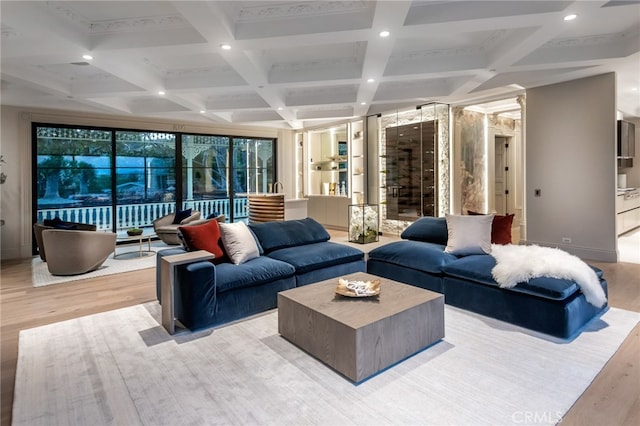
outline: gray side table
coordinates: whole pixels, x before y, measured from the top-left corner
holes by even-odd
[[[161,261],[160,282],[162,302],[161,304],[162,310],[162,324],[169,334],[175,334],[175,316],[174,311],[175,275],[177,267],[181,265],[200,261],[213,259],[215,256],[211,253],[204,250],[201,250],[180,254],[162,257]]]

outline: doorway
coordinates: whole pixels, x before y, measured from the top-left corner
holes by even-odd
[[[510,138],[505,136],[495,136],[495,169],[494,202],[495,210],[496,214],[501,215],[509,214],[509,161],[509,152]]]

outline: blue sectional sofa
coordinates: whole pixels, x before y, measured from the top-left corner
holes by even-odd
[[[227,262],[216,264],[206,261],[195,262],[178,268],[176,276],[174,307],[176,318],[187,328],[194,330],[225,323],[277,307],[277,292],[355,272],[365,272],[364,253],[358,249],[329,241],[330,236],[321,224],[310,218],[300,220],[256,224],[248,225],[255,237],[260,251],[260,256],[238,265]],[[186,252],[184,248],[174,248],[158,251],[156,274],[160,272],[160,262],[163,257]],[[162,303],[159,274],[156,279],[158,300]]]
[[[492,270],[496,263],[492,255],[472,255],[459,257],[444,251],[447,244],[448,232],[445,218],[430,218],[424,217],[413,223],[401,235],[402,241],[393,242],[372,250],[368,255],[367,269],[369,273],[445,294],[445,303],[520,326],[564,339],[574,338],[588,322],[605,311],[607,306],[598,308],[588,303],[576,283],[568,280],[545,277],[533,278],[527,283],[520,283],[512,288],[501,288],[492,277]],[[607,284],[598,268],[592,267],[596,273],[606,295]]]

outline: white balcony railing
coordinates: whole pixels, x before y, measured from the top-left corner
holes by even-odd
[[[89,206],[85,207],[65,207],[49,209],[37,209],[37,221],[41,222],[46,219],[51,219],[58,217],[65,221],[95,224],[98,230],[112,230],[112,206]],[[151,227],[154,220],[174,211],[176,203],[171,202],[153,203],[116,205],[116,229],[125,229],[133,227]],[[184,202],[184,208],[189,208],[200,211],[203,218],[215,212],[224,214],[227,218],[231,218],[230,199],[212,199],[210,200],[193,200]],[[247,198],[235,198],[233,204],[233,213],[235,220],[248,218]]]

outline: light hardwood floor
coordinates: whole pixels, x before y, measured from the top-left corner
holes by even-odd
[[[18,334],[20,330],[155,300],[155,269],[150,269],[38,288],[33,288],[31,282],[30,260],[2,261],[1,270],[0,298],[1,390],[1,426],[10,426],[18,343]],[[562,421],[562,425],[640,425],[640,325],[637,325],[611,360]],[[611,306],[640,312],[640,264],[617,264],[595,263],[604,270],[609,284],[609,300]]]

